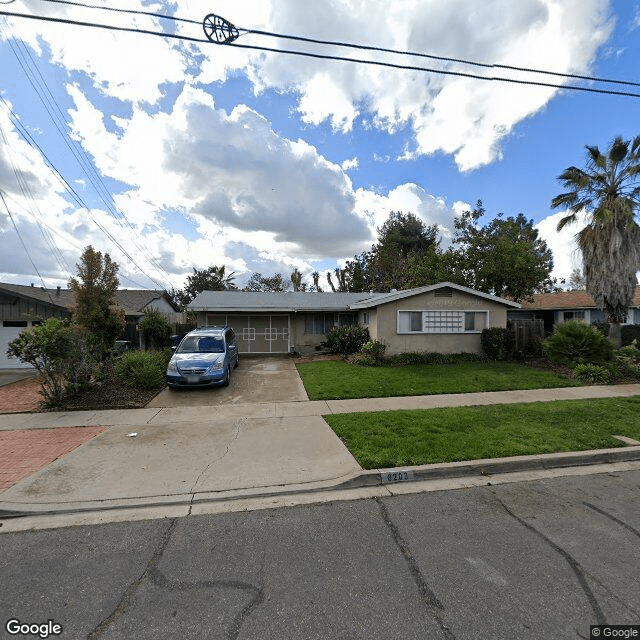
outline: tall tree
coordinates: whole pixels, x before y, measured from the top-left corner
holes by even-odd
[[[297,292],[300,291],[307,291],[307,284],[302,281],[303,275],[296,266],[291,274],[291,279],[293,290]]]
[[[635,220],[635,211],[640,203],[640,135],[632,140],[624,140],[619,135],[611,144],[606,154],[601,153],[597,146],[586,146],[587,156],[585,169],[570,166],[557,178],[567,191],[552,199],[552,208],[567,207],[568,214],[557,225],[558,232],[567,225],[578,222],[578,212],[589,211],[588,224],[575,235],[582,254],[587,291],[604,311],[610,326],[609,336],[617,347],[621,345],[621,324],[625,319],[633,299],[637,282],[636,273],[640,266],[640,229]]]
[[[550,275],[553,266],[552,253],[533,225],[533,221],[520,214],[514,217],[505,217],[501,214],[483,226],[478,223],[486,212],[480,199],[474,210],[465,212],[455,223],[453,246],[444,257],[446,278],[472,288],[516,301],[521,301],[531,297],[533,293],[551,289],[554,285]]]
[[[172,290],[170,294],[176,304],[183,309],[195,298],[197,294],[203,291],[216,291],[233,290],[237,289],[235,282],[235,271],[227,274],[225,266],[214,266],[201,270],[193,268],[193,274],[188,276],[183,290]]]
[[[125,325],[124,310],[117,307],[116,294],[119,284],[117,275],[118,265],[113,261],[108,253],[103,254],[89,245],[84,250],[80,260],[76,265],[78,278],[71,278],[69,286],[73,293],[73,306],[71,310],[74,321],[79,325],[87,329],[94,339],[97,354],[104,359],[112,350]]]
[[[252,275],[244,289],[244,291],[257,292],[283,292],[288,290],[289,286],[281,273],[277,273],[272,276],[264,276],[258,272],[252,273]]]

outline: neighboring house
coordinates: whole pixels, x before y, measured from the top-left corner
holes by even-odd
[[[0,368],[16,368],[29,366],[6,356],[7,345],[24,329],[38,324],[43,320],[53,317],[63,319],[71,316],[70,311],[73,304],[73,295],[71,290],[62,288],[46,289],[40,287],[0,283]],[[143,317],[145,309],[152,308],[162,312],[172,324],[182,322],[182,315],[174,305],[166,292],[151,290],[130,290],[122,289],[117,291],[116,297],[119,306],[124,308],[126,324],[124,339],[128,340],[136,347],[143,346],[142,338],[138,330],[138,324]]]
[[[522,302],[521,309],[508,312],[509,320],[525,319],[523,320],[536,319],[543,320],[545,333],[551,333],[555,325],[571,320],[579,320],[589,324],[606,322],[606,318],[602,309],[597,308],[596,304],[592,297],[584,291],[563,291],[554,293],[539,294],[533,295],[533,300]],[[640,324],[640,287],[636,287],[634,299],[624,324]]]
[[[318,349],[331,328],[354,324],[367,326],[372,338],[386,343],[388,355],[410,351],[451,353],[456,352],[481,352],[480,335],[485,327],[506,327],[508,309],[521,308],[517,303],[447,282],[414,289],[384,293],[338,293],[292,292],[272,293],[229,291],[200,293],[188,306],[189,310],[196,312],[199,326],[229,325],[234,327],[242,353],[311,353]]]

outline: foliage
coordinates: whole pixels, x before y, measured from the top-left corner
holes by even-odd
[[[633,300],[636,284],[636,273],[640,266],[640,228],[634,220],[635,210],[640,202],[640,135],[631,140],[624,140],[618,135],[604,155],[596,146],[587,146],[587,158],[585,170],[572,166],[567,169],[557,178],[567,191],[555,197],[551,203],[554,208],[565,207],[569,213],[559,221],[558,232],[565,226],[579,221],[578,212],[589,211],[589,222],[577,235],[577,241],[582,253],[587,292],[592,296],[599,308],[603,308],[611,325],[610,336],[617,347],[621,346],[620,327]]]
[[[151,351],[128,351],[115,363],[116,378],[124,385],[137,388],[150,389],[162,386],[165,381],[165,372],[172,353],[170,349]]]
[[[608,384],[611,382],[613,375],[612,367],[608,366],[586,363],[575,365],[573,373],[576,378],[586,383],[601,384]]]
[[[187,277],[185,285],[183,289],[179,290],[172,289],[169,294],[173,301],[180,309],[184,310],[189,303],[202,291],[216,291],[233,290],[237,289],[235,282],[235,271],[227,275],[225,266],[217,266],[213,265],[206,269],[200,270],[193,268],[193,273]]]
[[[254,292],[283,292],[288,290],[289,286],[281,273],[277,273],[272,276],[264,276],[258,272],[254,272],[243,290],[243,291]]]
[[[484,226],[478,225],[486,213],[481,201],[477,201],[475,210],[464,212],[455,222],[454,248],[450,249],[443,257],[446,269],[451,273],[447,279],[478,290],[511,299],[517,302],[530,298],[536,291],[552,289],[554,284],[550,277],[553,266],[552,252],[534,227],[533,220],[528,220],[522,213],[514,217],[504,217],[500,214]]]
[[[143,318],[139,324],[139,328],[144,338],[145,344],[145,350],[150,349],[161,349],[170,346],[170,337],[172,333],[172,327],[164,314],[157,310],[153,309],[145,309]]]
[[[620,375],[625,376],[631,376],[636,378],[640,378],[640,349],[638,351],[636,339],[631,344],[618,350],[616,354],[616,362]]]
[[[42,386],[40,392],[47,406],[59,406],[66,397],[84,389],[95,379],[100,367],[94,355],[95,351],[92,344],[92,337],[85,328],[65,320],[50,318],[40,325],[22,331],[18,337],[9,343],[7,354],[31,365],[39,372]]]
[[[385,361],[384,357],[386,346],[384,343],[377,340],[371,340],[364,344],[356,355],[351,361],[353,364],[357,364],[363,366],[379,366],[383,365]]]
[[[515,345],[515,335],[513,331],[506,328],[496,327],[483,329],[481,336],[481,344],[483,351],[487,357],[493,360],[505,360],[513,356]]]
[[[427,352],[405,352],[403,353],[394,355],[387,358],[386,362],[390,365],[398,366],[415,365],[444,365],[457,364],[471,362],[482,362],[486,361],[486,357],[480,354],[472,353],[449,353]]]
[[[586,363],[597,364],[612,360],[614,349],[613,345],[596,327],[573,320],[556,326],[553,333],[544,343],[544,353],[554,362],[570,366]]]
[[[105,359],[112,350],[125,325],[124,310],[116,306],[116,294],[119,284],[117,276],[118,265],[112,261],[108,253],[103,254],[89,245],[83,252],[80,262],[76,265],[78,278],[71,278],[69,284],[74,296],[74,303],[71,310],[74,321],[79,325],[87,329],[94,338],[92,342],[101,358]]]
[[[621,340],[622,346],[626,346],[630,345],[635,341],[640,341],[640,325],[635,324],[633,325],[623,325],[621,328]]]
[[[324,344],[325,348],[331,352],[343,355],[350,355],[358,352],[366,342],[370,340],[368,328],[358,325],[351,325],[330,330],[327,334]]]

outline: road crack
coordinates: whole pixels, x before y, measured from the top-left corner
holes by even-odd
[[[404,559],[420,593],[420,597],[427,609],[429,614],[438,624],[446,640],[455,640],[455,636],[443,621],[442,614],[444,607],[435,594],[428,585],[410,549],[408,544],[402,537],[397,527],[391,518],[384,502],[379,498],[375,498],[380,510],[382,519],[390,530],[394,540]]]

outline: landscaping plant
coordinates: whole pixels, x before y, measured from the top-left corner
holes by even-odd
[[[40,373],[41,391],[46,406],[59,406],[65,398],[86,388],[94,381],[100,370],[100,364],[95,355],[96,351],[92,336],[82,327],[68,321],[51,318],[39,325],[22,331],[19,336],[9,343],[7,354],[33,366]]]
[[[579,364],[601,364],[612,360],[614,355],[614,347],[611,341],[603,335],[601,331],[595,327],[579,321],[572,320],[556,326],[554,332],[544,343],[544,353],[553,362],[573,367]]]
[[[350,355],[359,352],[364,344],[370,341],[370,337],[368,328],[358,325],[351,325],[330,330],[327,334],[324,346],[333,353],[344,355]]]
[[[493,360],[505,360],[510,358],[513,354],[515,347],[515,334],[510,329],[498,327],[488,328],[483,330],[481,336],[481,342],[482,348],[487,357]]]
[[[117,380],[126,386],[145,389],[151,389],[164,385],[166,369],[172,354],[170,349],[151,351],[128,351],[115,363],[115,369]]]

